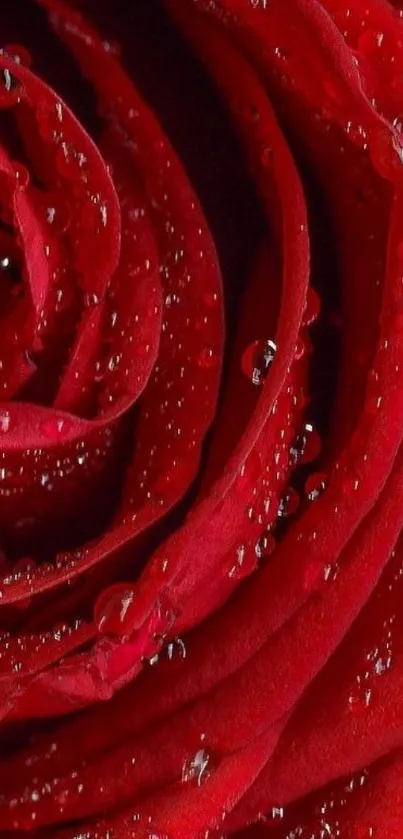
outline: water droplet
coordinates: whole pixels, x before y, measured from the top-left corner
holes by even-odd
[[[216,351],[213,348],[207,347],[201,351],[197,357],[197,363],[200,368],[208,370],[213,369],[217,367],[219,363],[219,357]]]
[[[0,107],[10,107],[18,103],[21,97],[22,87],[20,80],[16,76],[9,68],[5,67],[0,70]]]
[[[132,609],[135,598],[133,589],[128,585],[122,584],[118,584],[107,590],[99,597],[94,610],[94,619],[99,632],[103,634],[122,636],[127,635],[131,624]]]
[[[115,41],[104,40],[102,43],[102,48],[106,53],[111,54],[118,58],[121,56],[121,48],[119,43]]]
[[[53,197],[48,203],[45,209],[45,214],[46,220],[54,233],[62,233],[67,230],[71,223],[71,211],[68,204],[58,197]]]
[[[283,62],[287,60],[287,56],[285,51],[283,47],[282,46],[278,46],[273,49],[273,53],[276,59],[281,60],[279,61]]]
[[[319,435],[310,423],[306,423],[301,431],[295,439],[290,449],[290,453],[294,463],[304,464],[309,463],[316,459],[320,453],[321,445],[321,440]]]
[[[255,548],[255,552],[257,557],[260,562],[268,558],[273,552],[276,546],[275,540],[272,534],[268,531],[264,531],[256,543]]]
[[[327,484],[327,475],[321,472],[317,472],[310,475],[305,483],[305,493],[307,497],[310,501],[314,501],[325,491]]]
[[[403,132],[403,114],[399,114],[393,121],[393,124],[392,122],[394,128],[401,133]]]
[[[167,644],[164,649],[163,652],[166,661],[170,662],[177,661],[182,661],[186,658],[187,654],[186,646],[184,641],[180,638],[176,638]]]
[[[397,172],[400,172],[402,163],[403,152],[400,139],[400,135],[398,131],[393,131],[385,126],[376,130],[371,138],[371,143],[369,147],[370,156],[377,171],[384,177],[389,180],[394,179]]]
[[[260,157],[263,168],[270,168],[273,164],[274,156],[273,149],[269,146],[262,146]]]
[[[278,517],[284,518],[289,516],[295,513],[299,505],[299,496],[297,492],[292,488],[288,488],[283,495],[280,501],[278,512]]]
[[[218,293],[208,292],[204,294],[203,299],[204,305],[210,308],[218,304]]]
[[[14,163],[14,174],[16,185],[19,189],[24,189],[28,186],[30,179],[29,170],[23,165],[18,163]]]
[[[258,561],[257,555],[254,549],[253,550],[248,546],[242,545],[238,545],[235,550],[235,561],[231,566],[228,575],[231,579],[242,580],[256,570]]]
[[[317,292],[310,286],[307,293],[307,298],[304,313],[303,320],[303,324],[307,326],[313,323],[318,317],[320,312],[321,304],[320,298]]]
[[[86,176],[86,169],[87,159],[85,155],[75,149],[69,144],[65,142],[61,142],[56,153],[56,165],[58,170],[62,177],[73,180],[77,179],[81,179]],[[87,220],[92,221],[89,217],[90,213],[83,220],[85,224]]]
[[[106,371],[106,364],[104,360],[101,361],[99,360],[95,362],[94,376],[94,380],[97,384],[98,383],[102,382],[105,377]]]
[[[271,815],[272,820],[280,820],[284,819],[285,813],[285,812],[283,807],[272,807],[271,814]]]
[[[0,433],[6,433],[9,431],[11,423],[11,417],[9,412],[8,411],[4,411],[0,413]]]
[[[209,776],[210,755],[203,749],[201,749],[196,752],[194,756],[188,759],[184,764],[182,768],[182,782],[187,783],[191,782],[200,787],[205,782]]]
[[[358,52],[369,56],[373,56],[374,52],[378,51],[382,46],[384,42],[384,32],[367,29],[359,36],[357,43]]]
[[[96,293],[92,292],[87,292],[84,296],[84,304],[86,308],[91,308],[96,306],[99,304],[100,300],[99,296]]]
[[[135,346],[133,351],[138,357],[145,358],[149,355],[150,349],[150,345],[149,343],[145,344],[141,343]]]
[[[117,353],[113,355],[109,358],[108,365],[108,369],[111,373],[112,372],[117,368],[121,361],[122,356]]]
[[[253,103],[239,99],[235,99],[232,103],[232,107],[235,113],[247,121],[257,124],[259,122],[260,116],[259,110],[257,106]]]
[[[9,56],[17,63],[26,67],[30,67],[32,63],[32,59],[30,54],[26,48],[20,44],[13,43],[7,44],[4,48],[4,52]]]
[[[372,693],[371,689],[367,688],[363,693],[358,695],[356,694],[350,696],[348,702],[350,711],[355,715],[360,716],[364,714],[367,710],[371,703],[372,697]]]
[[[69,419],[62,417],[50,417],[44,421],[41,426],[41,430],[44,435],[50,439],[55,440],[59,438],[63,438],[69,431],[71,427],[71,422]]]
[[[310,351],[311,347],[309,340],[307,335],[302,336],[300,334],[297,338],[296,343],[294,356],[296,360],[300,360],[304,356],[307,351]]]
[[[31,350],[30,351],[29,349],[24,351],[24,357],[26,362],[29,367],[33,368],[33,370],[36,370],[36,366],[35,359]]]
[[[353,839],[369,839],[376,836],[375,832],[375,828],[373,826],[360,824],[354,827],[354,835]]]
[[[262,465],[260,456],[256,450],[252,450],[249,456],[245,462],[241,467],[239,472],[236,477],[235,482],[236,489],[241,492],[246,490],[253,486],[253,484],[260,478],[262,471]]]
[[[362,125],[358,124],[348,121],[345,127],[346,133],[350,140],[355,144],[363,148],[367,148],[367,134],[366,130]]]
[[[256,387],[262,385],[274,360],[277,349],[275,342],[270,339],[267,341],[256,341],[247,347],[242,356],[241,365],[243,371]]]
[[[10,284],[15,285],[15,292],[17,296],[22,292],[21,273],[20,267],[9,255],[4,255],[0,257],[0,275]],[[11,291],[14,295],[14,290]]]

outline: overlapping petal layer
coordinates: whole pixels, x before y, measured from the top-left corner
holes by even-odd
[[[397,4],[381,0],[155,0],[145,8],[121,1],[20,0],[44,31],[45,55],[52,42],[81,80],[87,103],[81,119],[35,67],[35,50],[6,44],[0,54],[0,180],[1,299],[5,325],[0,336],[0,622],[0,694],[2,759],[0,763],[0,836],[78,839],[199,839],[206,836],[341,837],[400,836],[402,822],[401,618],[403,471],[403,222],[403,18]],[[220,124],[209,148],[226,157],[236,153],[230,186],[215,216],[210,183],[202,200],[180,150],[183,135],[196,139],[176,89],[182,123],[175,142],[143,92],[161,57],[143,37],[160,26],[163,43],[175,38],[194,69],[194,96],[215,95]],[[245,241],[240,290],[224,257],[238,246],[223,230],[232,204],[247,202],[251,193],[253,208],[236,231]],[[130,69],[132,50],[143,54],[145,70],[141,85]],[[210,114],[203,111],[199,123],[208,129]],[[219,166],[206,156],[202,171]]]

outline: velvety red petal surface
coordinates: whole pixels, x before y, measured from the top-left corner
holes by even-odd
[[[230,836],[284,839],[400,837],[403,830],[401,691],[402,687],[403,331],[403,14],[400,3],[377,0],[18,0],[3,10],[0,52],[0,641],[0,836],[77,839],[201,839]]]

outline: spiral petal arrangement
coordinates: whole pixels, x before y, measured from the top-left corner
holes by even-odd
[[[261,839],[389,839],[403,832],[403,620],[402,616],[403,428],[403,4],[393,0],[17,0],[5,10],[0,65],[0,727],[0,838],[68,839]]]

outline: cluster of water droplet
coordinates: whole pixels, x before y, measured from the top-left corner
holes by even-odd
[[[161,275],[163,282],[163,315],[161,331],[161,357],[154,367],[140,418],[140,431],[117,519],[119,525],[131,526],[147,507],[167,509],[178,500],[171,486],[180,485],[190,454],[199,447],[198,414],[203,412],[203,421],[209,419],[216,394],[210,389],[208,374],[220,367],[221,348],[209,339],[211,321],[217,317],[218,297],[214,291],[206,291],[202,315],[190,318],[187,297],[194,281],[192,250],[183,231],[176,227],[170,216],[170,181],[164,178],[173,163],[165,148],[158,163],[160,182],[150,200],[165,252]],[[275,546],[274,528],[296,515],[301,497],[286,475],[318,458],[321,440],[311,421],[292,427],[292,408],[300,415],[299,394],[289,386],[290,409],[273,447],[267,451],[261,441],[242,466],[236,479],[237,490],[247,499],[245,513],[255,535],[235,545],[225,572],[231,581],[240,581],[270,556]],[[26,451],[17,467],[1,454],[0,497],[7,498],[24,493],[27,477],[44,494],[54,491],[56,483],[65,494],[65,483],[104,462],[114,438],[109,429],[91,456],[82,439],[55,460],[46,447]],[[122,391],[122,380],[129,380],[132,370],[124,351],[147,355],[152,348],[149,342],[134,347],[138,316],[126,319],[112,290],[108,297],[102,344],[95,359],[93,374],[101,417],[117,403]],[[62,181],[73,184],[75,196],[84,202],[86,210],[80,217],[83,232],[98,234],[109,225],[108,205],[101,192],[91,187],[87,155],[71,142],[64,130],[64,113],[61,101],[39,118],[40,133],[56,147],[55,164]],[[133,584],[120,583],[100,596],[95,609],[95,623],[100,634],[126,639],[137,625],[141,610]],[[6,632],[1,639],[0,666],[22,675],[32,659],[82,628],[81,620],[72,625],[64,624],[47,633],[16,638]],[[314,829],[300,825],[288,832],[287,839],[340,836],[340,813],[350,794],[366,782],[366,773],[348,783],[339,797],[330,795],[317,809]],[[176,618],[169,602],[161,599],[148,629],[161,650],[148,659],[151,666],[170,666],[187,658],[187,642],[178,637],[165,639]],[[88,549],[58,555],[54,563],[37,566],[34,560],[19,561],[1,580],[0,594],[24,581],[33,591],[39,579],[59,570],[72,570],[87,553]],[[240,366],[253,387],[263,392],[278,352],[275,339],[256,339],[245,349]],[[376,646],[367,654],[367,670],[356,678],[359,701],[367,708],[372,696],[371,679],[390,669],[392,661],[392,617],[386,627],[385,647]],[[12,809],[27,804],[28,818],[20,817],[16,826],[29,829],[35,826],[35,807],[41,797],[55,794],[62,813],[69,791],[60,789],[57,777],[11,803]],[[42,214],[50,235],[67,233],[75,224],[69,200],[48,195]],[[209,779],[214,761],[205,747],[195,750],[182,765],[180,782],[200,787]],[[52,413],[41,422],[40,431],[47,443],[64,443],[72,428],[69,417]],[[11,69],[2,68],[0,82],[0,105],[19,104],[24,89]],[[327,488],[327,474],[316,469],[303,483],[306,502],[315,502]],[[147,211],[140,203],[130,208],[123,228],[123,240],[137,236],[138,222]],[[304,583],[310,589],[317,579],[335,579],[337,566],[308,566]],[[345,131],[348,141],[367,151],[369,141],[364,126],[347,122]],[[153,272],[156,266],[148,258],[139,265],[127,259],[127,275],[134,283],[142,273]],[[114,828],[77,832],[74,839],[113,839]],[[87,288],[83,295],[84,310],[91,311],[104,302],[96,291]],[[313,323],[318,313],[318,301],[310,291],[303,326]],[[260,164],[265,170],[273,166],[273,149],[265,143],[260,150]],[[7,409],[0,415],[0,435],[13,431],[13,417]],[[276,823],[289,818],[285,807],[273,807],[266,820]],[[29,172],[16,165],[15,176],[21,189],[29,185]],[[54,311],[61,307],[66,291],[56,282]],[[357,48],[362,51],[374,47],[372,35],[363,34]],[[287,62],[286,51],[279,45],[274,51],[278,69]],[[307,352],[302,334],[296,347],[294,364]],[[136,130],[127,137],[127,148],[137,155]],[[156,429],[157,419],[163,426],[157,439],[151,440],[146,428]],[[41,331],[45,335],[53,312],[43,312]],[[200,336],[195,351],[188,351],[190,332]],[[247,118],[258,124],[260,112],[251,104]],[[17,64],[27,61],[20,49],[11,50]],[[207,264],[208,258],[201,244],[196,259]],[[106,54],[116,52],[115,45],[106,41],[102,44]],[[252,8],[266,8],[266,0],[251,0]],[[150,828],[149,839],[167,839]],[[285,484],[282,494],[272,490],[274,472],[277,488]],[[78,781],[74,792],[85,795],[85,787]],[[374,836],[373,827],[365,827],[364,837]],[[384,38],[377,35],[374,45],[380,49]],[[6,255],[0,268],[9,269],[9,259]],[[89,266],[78,262],[78,274]],[[280,409],[274,403],[271,420]],[[169,370],[165,358],[175,359]],[[158,314],[153,303],[150,318]],[[395,150],[402,160],[399,143]],[[134,108],[133,123],[139,117]],[[397,116],[395,128],[401,131]],[[161,620],[162,636],[157,632]],[[354,707],[357,697],[349,699]],[[51,259],[51,245],[46,255]],[[378,144],[382,152],[382,136]]]
[[[292,808],[274,807],[270,813],[264,818],[264,822],[275,825],[278,820],[286,822],[284,839],[337,839],[345,836],[343,817],[344,810],[367,783],[370,774],[365,770],[347,780],[336,784],[319,803],[307,805],[307,815],[301,819],[297,817],[298,823],[289,830],[289,824],[294,821]],[[370,825],[359,823],[353,826],[351,836],[355,839],[369,839],[376,836],[375,828]],[[301,808],[297,806],[297,812]]]
[[[83,622],[78,619],[71,623],[61,623],[50,630],[36,634],[16,635],[4,631],[0,635],[0,672],[12,675],[22,675],[30,672],[37,667],[37,662],[43,657],[47,658],[50,652],[56,646],[63,647],[64,642],[73,636],[79,633],[83,626]]]

